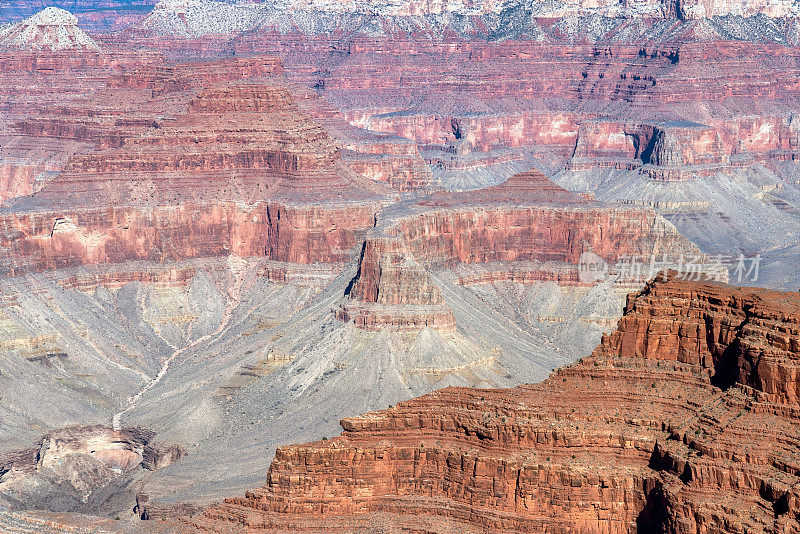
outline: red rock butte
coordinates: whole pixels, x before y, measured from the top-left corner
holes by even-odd
[[[404,329],[417,329],[424,326],[446,331],[456,328],[453,314],[429,272],[461,265],[480,265],[495,261],[505,266],[506,274],[494,273],[496,277],[524,281],[557,279],[564,270],[572,271],[572,282],[578,282],[577,267],[582,252],[592,251],[612,262],[624,256],[655,253],[698,254],[698,250],[666,222],[650,210],[621,208],[581,197],[556,185],[537,170],[515,175],[502,184],[476,191],[434,193],[415,201],[400,203],[378,213],[376,225],[367,232],[356,275],[347,291],[348,297],[338,315],[341,320],[351,320],[359,327],[370,329],[392,326]],[[547,265],[533,272],[530,264]]]
[[[379,412],[342,420],[343,435],[330,440],[278,448],[264,487],[207,509],[202,515],[182,520],[184,527],[224,532],[227,528],[366,531],[377,526],[424,531],[631,532],[797,532],[800,509],[800,448],[797,443],[800,383],[800,298],[794,293],[683,281],[672,278],[652,280],[640,293],[630,296],[623,318],[590,357],[558,371],[543,383],[502,390],[447,388]]]

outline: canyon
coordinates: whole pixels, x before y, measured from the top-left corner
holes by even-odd
[[[187,7],[165,3],[140,24],[129,27],[124,38],[141,45],[157,40],[183,44],[169,52],[173,57],[266,54],[282,57],[289,78],[332,104],[350,124],[412,141],[430,173],[422,182],[411,179],[406,191],[427,184],[451,190],[477,189],[500,183],[517,173],[537,168],[563,187],[606,201],[653,208],[708,254],[731,258],[761,256],[761,282],[774,287],[791,288],[797,285],[796,257],[798,201],[796,107],[797,49],[796,18],[790,14],[745,14],[740,3],[698,8],[718,15],[687,15],[688,5],[651,12],[646,4],[631,5],[629,16],[571,5],[553,19],[543,5],[410,8],[408,13],[378,4],[365,11],[314,3],[293,10],[276,4],[246,7],[199,2]],[[231,11],[252,26],[246,31],[208,32],[232,19]],[[171,9],[183,23],[181,30],[161,21]]]
[[[793,2],[369,2],[87,1],[67,4],[6,0],[0,8],[0,525],[12,532],[104,531],[133,532],[288,530],[687,532],[798,531],[793,411],[796,403],[796,296],[775,289],[797,289],[800,212],[798,169],[798,15]]]
[[[796,294],[658,278],[630,298],[616,330],[587,358],[559,370],[543,383],[501,390],[447,388],[381,411],[341,420],[343,435],[324,441],[279,448],[268,473],[266,485],[186,520],[187,525],[209,532],[222,531],[228,523],[246,528],[368,531],[369,525],[437,531],[445,524],[467,531],[540,531],[552,529],[621,532],[635,530],[653,532],[788,532],[799,528],[796,488],[797,338],[798,300]]]
[[[572,358],[568,346],[587,353],[618,316],[627,285],[581,283],[577,267],[582,253],[593,249],[609,261],[654,251],[703,256],[698,249],[649,208],[615,206],[582,198],[555,185],[539,172],[520,173],[504,184],[478,192],[448,192],[433,183],[432,173],[411,139],[357,127],[315,93],[286,78],[281,61],[272,56],[171,62],[158,51],[118,50],[101,41],[100,48],[9,52],[3,63],[6,181],[0,213],[0,271],[3,277],[4,386],[2,453],[16,459],[50,431],[75,432],[77,441],[93,439],[86,428],[146,429],[164,449],[182,453],[156,470],[133,467],[122,476],[79,483],[108,498],[60,502],[18,497],[18,487],[39,487],[39,477],[74,480],[74,464],[104,471],[93,455],[75,451],[75,463],[59,463],[55,473],[19,468],[0,477],[0,500],[15,513],[30,507],[58,512],[147,517],[157,511],[207,505],[225,492],[243,491],[257,481],[264,450],[289,441],[315,439],[336,429],[336,420],[450,385],[503,386],[540,379]],[[505,304],[513,297],[526,309],[522,314]],[[40,77],[46,76],[53,89],[42,92]],[[54,406],[44,412],[38,399]]]

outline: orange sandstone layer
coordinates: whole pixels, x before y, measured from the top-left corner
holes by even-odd
[[[207,531],[224,531],[234,525],[250,529],[365,530],[378,523],[399,529],[425,524],[428,531],[439,532],[447,529],[543,532],[796,532],[800,526],[800,467],[798,381],[800,353],[800,299],[793,293],[670,280],[655,279],[640,293],[631,297],[615,333],[605,337],[592,356],[553,374],[546,382],[504,390],[447,388],[386,410],[342,420],[343,435],[327,441],[278,448],[264,487],[206,510],[201,516],[183,520],[185,526]]]

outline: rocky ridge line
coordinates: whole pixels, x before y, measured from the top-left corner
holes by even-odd
[[[223,531],[231,522],[249,528],[365,531],[370,524],[387,524],[397,528],[424,523],[430,531],[441,531],[440,518],[467,531],[537,531],[555,529],[601,532],[659,531],[664,532],[785,532],[800,529],[799,449],[796,437],[800,414],[797,398],[800,349],[800,299],[792,293],[670,280],[651,281],[641,293],[631,297],[616,332],[606,337],[590,358],[556,372],[545,383],[504,390],[444,389],[386,410],[342,420],[343,435],[328,441],[279,448],[263,488],[211,508],[182,525],[205,531]]]

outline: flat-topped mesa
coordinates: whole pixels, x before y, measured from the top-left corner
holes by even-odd
[[[466,531],[539,532],[546,530],[618,533],[638,532],[781,532],[797,530],[799,517],[800,449],[796,445],[800,414],[793,362],[798,362],[800,305],[798,294],[667,279],[652,281],[639,295],[632,296],[616,332],[604,338],[594,355],[553,374],[546,382],[504,390],[447,388],[386,410],[342,420],[343,435],[328,441],[279,448],[268,472],[266,486],[206,510],[202,516],[183,521],[205,530],[225,532],[232,522],[247,528],[308,530],[320,532],[340,530],[366,531],[373,524],[438,532],[444,523]],[[729,365],[742,375],[739,381],[720,381],[716,373]]]
[[[442,331],[452,331],[455,327],[455,319],[451,308],[447,306],[441,291],[435,284],[426,270],[410,254],[404,242],[399,237],[382,235],[380,231],[370,230],[362,250],[357,272],[346,292],[346,298],[337,316],[344,321],[353,321],[357,327],[372,330],[388,327],[403,330],[416,330],[427,327]]]
[[[800,297],[796,294],[756,288],[737,288],[712,284],[687,283],[672,279],[665,283],[655,279],[638,295],[629,297],[625,312],[615,331],[602,342],[593,355],[597,358],[640,358],[687,364],[696,372],[708,376],[716,384],[724,388],[736,383],[754,388],[774,403],[800,404]]]
[[[615,261],[625,255],[698,253],[697,248],[677,233],[674,227],[652,211],[643,209],[622,209],[581,197],[554,184],[537,170],[516,175],[503,184],[480,190],[461,193],[438,193],[421,200],[415,214],[395,219],[385,232],[403,237],[415,259],[426,265],[441,265],[468,264],[495,261],[552,261],[577,265],[583,252],[592,251],[608,261]]]

